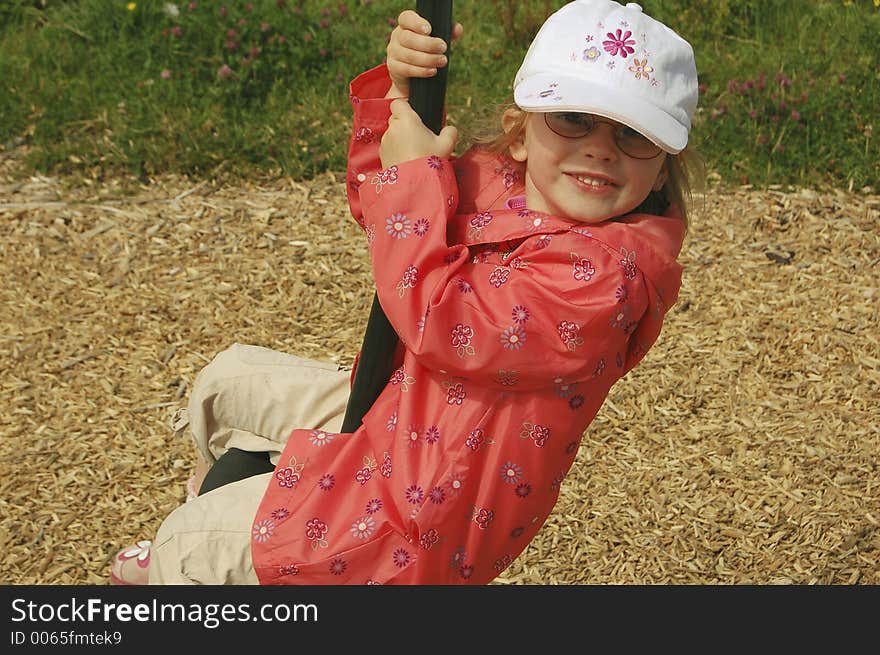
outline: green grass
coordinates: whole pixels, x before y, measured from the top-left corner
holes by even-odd
[[[231,0],[176,3],[177,16],[167,13],[165,1],[141,0],[132,11],[123,0],[3,0],[0,4],[0,147],[29,143],[29,170],[100,177],[123,172],[144,175],[177,172],[200,176],[219,174],[262,176],[284,174],[300,179],[344,168],[350,118],[348,83],[357,73],[382,61],[391,19],[415,2]],[[872,0],[642,0],[646,11],[671,25],[694,45],[703,92],[692,136],[716,177],[729,184],[878,186],[880,154],[873,131],[880,112],[880,10]],[[547,12],[565,3],[545,0],[458,0],[454,16],[465,25],[466,35],[452,54],[447,105],[449,116],[468,135],[510,95],[510,84],[528,44]],[[218,73],[225,64],[232,71],[227,78]]]

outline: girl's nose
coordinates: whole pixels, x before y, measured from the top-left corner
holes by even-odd
[[[580,145],[584,156],[602,159],[613,159],[617,157],[619,153],[614,136],[615,127],[607,123],[601,122],[596,124],[591,132],[583,137]]]

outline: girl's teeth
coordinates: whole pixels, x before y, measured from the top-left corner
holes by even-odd
[[[608,182],[601,180],[576,176],[576,179],[585,184],[596,187],[605,185],[609,184]]]

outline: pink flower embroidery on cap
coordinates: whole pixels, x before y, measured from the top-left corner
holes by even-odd
[[[632,32],[628,30],[625,32],[619,29],[614,32],[608,32],[606,41],[602,41],[602,45],[605,46],[605,52],[610,53],[612,57],[619,55],[625,59],[630,55],[635,52],[635,48],[631,47],[636,44],[635,39],[631,39]]]
[[[624,32],[619,28],[613,33],[608,31],[607,35],[608,39],[603,42],[604,49],[613,56],[619,55],[624,59],[635,52],[633,46],[637,42],[629,37],[633,34],[630,30]]]

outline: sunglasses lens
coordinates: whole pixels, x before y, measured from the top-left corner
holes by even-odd
[[[561,136],[569,138],[578,138],[587,134],[593,129],[595,122],[590,114],[574,112],[550,112],[545,115],[547,123],[551,130]]]
[[[655,144],[642,134],[631,128],[622,125],[615,133],[615,139],[618,146],[622,151],[631,156],[637,158],[652,158],[660,153],[661,148]]]
[[[555,133],[566,138],[580,138],[590,133],[598,122],[609,122],[604,120],[597,120],[593,115],[579,112],[550,112],[545,114],[545,120],[549,128]],[[614,124],[616,127],[614,131],[615,142],[621,151],[634,158],[652,158],[660,154],[661,148],[637,131],[627,126]]]

